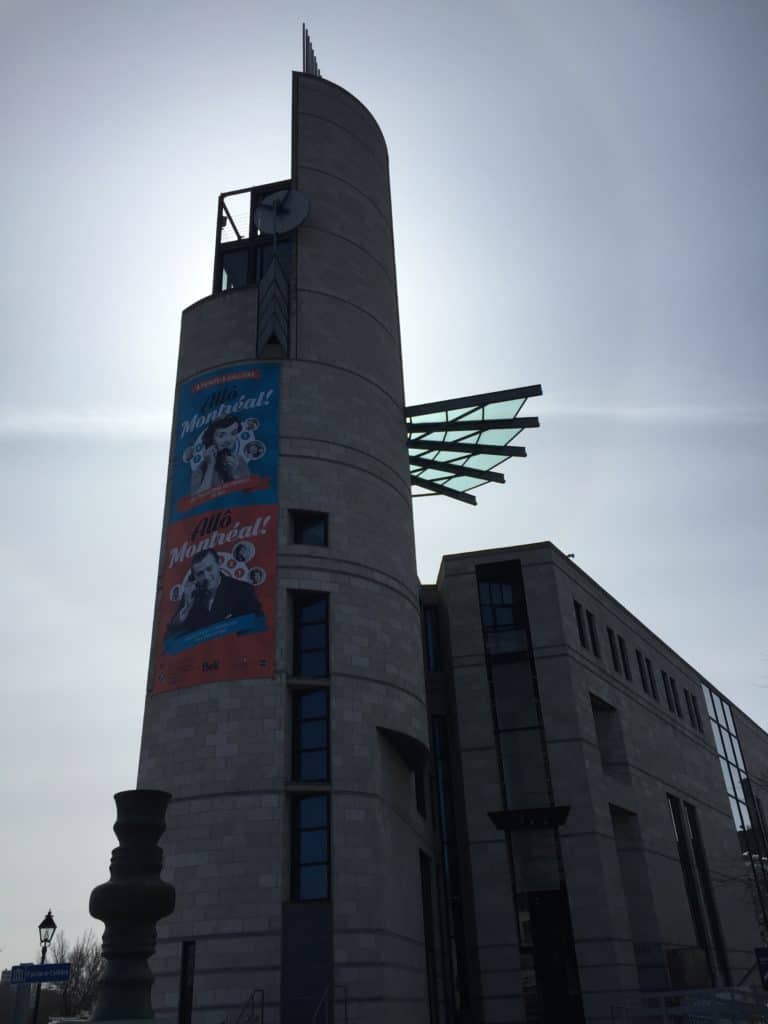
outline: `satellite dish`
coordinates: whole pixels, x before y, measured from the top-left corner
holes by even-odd
[[[259,201],[254,211],[254,225],[258,234],[265,234],[276,235],[288,233],[298,227],[308,216],[310,206],[308,197],[302,192],[296,189],[286,189],[263,196]]]

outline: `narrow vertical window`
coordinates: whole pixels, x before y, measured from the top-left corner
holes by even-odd
[[[632,680],[631,670],[625,643],[623,637],[619,635],[618,637],[619,647],[622,665],[623,673],[628,682]]]
[[[591,611],[587,611],[586,614],[592,650],[596,657],[600,658],[601,656],[594,617]]]
[[[715,980],[710,950],[708,943],[704,914],[694,871],[687,835],[687,827],[683,817],[681,801],[668,793],[667,798],[672,821],[674,834],[692,921],[697,944],[705,953],[711,981],[714,985]]]
[[[431,860],[420,850],[419,855],[421,883],[422,907],[427,988],[429,1024],[438,1024],[437,1010],[438,1006],[438,999],[434,925],[433,916],[431,876]]]
[[[695,721],[695,725],[698,731],[703,732],[703,726],[697,703],[696,697],[692,692],[690,695],[691,707]]]
[[[613,667],[616,672],[620,672],[620,665],[618,652],[615,633],[610,627],[607,627],[607,631]]]
[[[676,713],[678,717],[682,717],[682,712],[676,680],[670,675],[669,681]]]
[[[425,672],[438,672],[442,670],[442,662],[440,644],[438,607],[436,605],[424,604],[422,608],[423,641],[425,668]]]
[[[177,1019],[177,1024],[190,1024],[192,1015],[195,965],[195,940],[184,940],[181,945],[180,986]]]
[[[299,901],[314,901],[328,899],[330,890],[329,853],[329,797],[325,794],[296,797],[293,803],[292,838],[292,899]]]
[[[645,693],[649,693],[649,688],[643,658],[639,650],[636,650],[636,658],[642,686]]]
[[[328,781],[328,691],[324,689],[317,690],[298,691],[293,694],[293,777],[295,781]]]
[[[697,871],[704,904],[709,922],[717,962],[721,975],[721,983],[728,987],[732,984],[724,940],[706,856],[700,830],[696,808],[686,801],[685,806],[688,834],[692,848],[694,861]]]
[[[329,673],[329,648],[328,620],[329,600],[327,594],[301,591],[293,593],[293,674],[300,677],[315,678],[327,677]]]
[[[587,641],[582,607],[580,603],[574,600],[573,604],[578,630],[581,647],[587,649]]]
[[[658,692],[656,684],[655,675],[650,659],[646,657],[645,661],[647,672],[647,676],[653,698],[658,701]]]
[[[661,672],[666,701],[670,712],[675,713],[675,709],[670,685],[670,681],[666,671],[662,670]]]
[[[696,716],[693,710],[693,702],[690,694],[687,689],[683,689],[683,695],[685,698],[685,706],[688,710],[688,718],[694,729],[697,728],[696,723]]]

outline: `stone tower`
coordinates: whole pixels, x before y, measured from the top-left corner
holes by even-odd
[[[381,130],[365,107],[345,90],[313,74],[294,73],[291,179],[221,196],[213,291],[182,314],[176,395],[154,633],[137,785],[172,792],[164,845],[167,877],[177,888],[177,910],[159,929],[154,1006],[158,1015],[201,1024],[233,1020],[249,999],[271,1024],[341,1020],[427,1024],[436,995],[430,871],[431,837],[425,814],[423,771],[427,733],[387,154]]]

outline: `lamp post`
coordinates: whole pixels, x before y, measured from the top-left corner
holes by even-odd
[[[56,925],[50,909],[38,927],[41,950],[41,964],[45,964],[48,949],[56,930]],[[32,1024],[37,1024],[40,998],[41,983],[38,983],[36,992]]]

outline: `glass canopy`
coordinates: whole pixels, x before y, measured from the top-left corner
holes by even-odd
[[[476,505],[476,497],[470,492],[489,482],[504,483],[504,475],[493,470],[512,457],[525,457],[525,448],[510,444],[524,429],[539,427],[538,417],[523,417],[519,415],[528,398],[541,395],[543,389],[538,385],[406,407],[405,411],[411,479],[414,497],[443,495]]]

